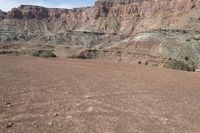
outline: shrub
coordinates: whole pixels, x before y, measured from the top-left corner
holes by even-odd
[[[6,55],[19,56],[21,54],[23,54],[17,51],[12,51],[2,50],[4,51],[0,51],[0,54]]]
[[[50,51],[46,50],[38,50],[40,51],[36,51],[31,54],[32,56],[39,57],[48,58],[52,58],[56,57],[56,55]]]
[[[140,61],[138,61],[138,64],[142,64],[142,62]]]
[[[76,59],[87,59],[87,57],[83,55],[79,54],[81,55],[75,55],[67,56],[67,58]]]
[[[43,51],[42,53],[41,51],[40,57],[48,58],[51,57],[55,57],[57,56],[53,53],[49,51]]]
[[[40,56],[40,52],[38,51],[34,51],[36,52],[31,53],[32,56],[39,57]]]
[[[186,71],[190,71],[190,69],[189,65],[188,65],[181,61],[176,60],[172,60],[170,61],[163,66],[166,68],[178,70]]]

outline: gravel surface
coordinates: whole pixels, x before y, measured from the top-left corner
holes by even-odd
[[[47,59],[28,57],[16,57],[0,56],[0,132],[4,133],[96,133],[179,133],[189,133],[200,133],[200,73],[192,73],[153,67],[146,67],[142,65],[135,65],[86,60],[52,59]]]

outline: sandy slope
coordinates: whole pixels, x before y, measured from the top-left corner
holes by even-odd
[[[50,59],[46,59],[27,57],[12,57],[0,56],[0,132],[26,133],[30,132],[39,133],[50,132],[75,133],[133,133],[137,132],[160,133],[194,132],[198,133],[200,129],[200,74],[169,70],[160,68],[149,67],[145,67],[141,65],[134,65],[110,63],[84,60]]]

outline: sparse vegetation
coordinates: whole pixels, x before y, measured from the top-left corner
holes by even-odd
[[[12,51],[2,50],[4,51],[0,51],[0,55],[6,55],[19,56],[20,54],[20,52],[16,51]],[[22,54],[22,53],[21,52],[21,54]]]
[[[186,55],[184,59],[187,61],[189,61],[189,57],[187,56]]]
[[[46,58],[52,58],[56,57],[56,55],[50,51],[46,50],[38,50],[40,51],[36,51],[30,54],[32,55],[32,56]]]
[[[172,60],[170,61],[167,63],[166,63],[164,67],[166,68],[178,70],[186,71],[190,71],[190,69],[189,65],[188,65],[181,61],[176,60]]]
[[[14,32],[10,29],[0,29],[0,33],[11,33]]]
[[[67,56],[67,58],[76,59],[86,59],[88,58],[84,55],[80,55],[82,54],[78,55],[75,55]]]
[[[138,61],[138,64],[142,64],[142,62],[140,61]]]
[[[98,54],[99,54],[97,50],[93,50],[89,49],[90,50],[86,50],[78,54],[69,56],[66,58],[80,59],[94,59],[98,58]]]

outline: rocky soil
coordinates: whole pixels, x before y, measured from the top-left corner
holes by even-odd
[[[11,133],[31,132],[36,133],[42,132],[99,133],[131,133],[135,132],[166,133],[188,132],[197,133],[200,131],[200,101],[199,97],[200,93],[200,74],[197,72],[190,73],[170,70],[161,68],[170,61],[176,60],[189,67],[199,71],[200,65],[200,0],[97,0],[94,6],[81,8],[69,9],[58,9],[27,5],[23,5],[8,12],[0,11],[0,128],[0,132]],[[50,59],[46,59],[26,56],[38,51],[46,51],[55,55],[60,58]],[[96,59],[94,60],[79,60],[81,59]],[[151,67],[145,67],[147,65]]]
[[[142,65],[135,65],[116,63],[112,63],[88,60],[47,59],[26,57],[23,56],[17,57],[0,56],[0,118],[0,132],[4,133],[15,133],[30,132],[34,133],[45,132],[51,133],[55,132],[86,133],[90,132],[97,133],[131,133],[135,132],[164,133],[179,133],[187,132],[198,133],[200,130],[200,101],[199,97],[200,93],[200,74],[170,70],[156,67],[145,67]]]

